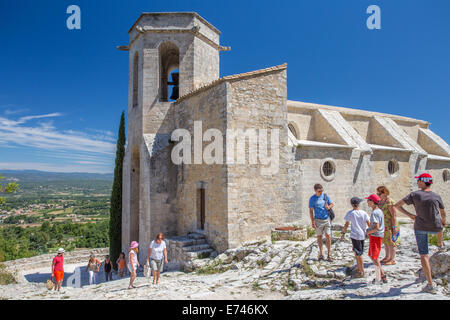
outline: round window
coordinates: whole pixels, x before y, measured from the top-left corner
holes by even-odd
[[[336,169],[336,165],[333,159],[325,159],[322,164],[321,167],[321,174],[322,178],[328,181],[330,181],[334,179]]]
[[[323,166],[323,171],[324,175],[328,177],[332,175],[334,171],[334,168],[331,162],[330,161],[326,161]]]
[[[389,175],[393,176],[397,176],[397,174],[399,170],[399,165],[397,161],[395,160],[390,160],[388,163],[388,171]]]

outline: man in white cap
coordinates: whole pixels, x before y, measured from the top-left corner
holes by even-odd
[[[60,291],[64,276],[64,270],[63,265],[64,261],[63,254],[66,251],[62,248],[58,248],[57,254],[54,258],[52,264],[52,270],[51,274],[52,278],[54,277],[56,283],[54,289]]]

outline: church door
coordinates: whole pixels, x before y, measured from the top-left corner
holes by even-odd
[[[200,215],[201,225],[201,229],[204,230],[205,220],[205,189],[200,189]]]

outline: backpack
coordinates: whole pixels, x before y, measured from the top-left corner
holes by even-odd
[[[332,208],[331,208],[328,210],[330,221],[333,221],[335,218],[335,214]],[[326,194],[324,194],[325,198],[325,202],[327,205],[327,199],[329,199],[328,195]]]

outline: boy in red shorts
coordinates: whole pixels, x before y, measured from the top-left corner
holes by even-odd
[[[370,218],[370,224],[369,228],[366,233],[369,237],[369,250],[368,255],[372,260],[374,264],[375,268],[375,278],[372,283],[374,284],[387,283],[386,276],[383,271],[379,259],[379,255],[381,251],[382,243],[384,236],[384,231],[385,227],[384,222],[384,215],[382,211],[379,207],[380,198],[377,194],[373,194],[366,198],[368,203],[368,205],[372,210]]]

